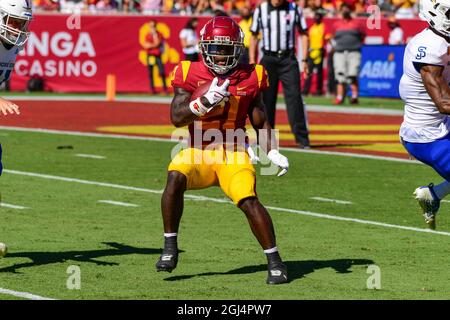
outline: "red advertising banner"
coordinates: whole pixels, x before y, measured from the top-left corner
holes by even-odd
[[[163,17],[106,15],[102,16],[87,15],[79,16],[41,14],[36,16],[31,26],[31,36],[17,60],[11,82],[11,90],[24,90],[27,82],[32,75],[43,77],[47,90],[58,92],[104,92],[107,74],[115,74],[117,81],[116,87],[118,92],[148,92],[150,86],[147,65],[147,56],[142,44],[149,30],[148,21],[154,18],[157,22],[157,30],[165,37],[164,50],[162,58],[166,73],[166,82],[170,86],[170,74],[177,63],[183,59],[179,37],[179,33],[190,17],[167,16]],[[427,25],[423,22],[415,20],[401,21],[406,39],[418,32]],[[387,40],[389,31],[386,21],[382,19],[379,28],[373,23],[367,31],[368,36]],[[161,87],[162,81],[158,73],[158,69],[154,68],[155,87]],[[199,17],[199,28],[207,21],[210,17]],[[330,25],[336,20],[328,19],[325,24]]]

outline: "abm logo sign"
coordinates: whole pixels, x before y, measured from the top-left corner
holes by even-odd
[[[399,92],[398,87],[403,71],[403,62],[404,46],[380,46],[364,46],[362,52],[362,66],[359,74],[360,96],[381,97],[399,97]]]

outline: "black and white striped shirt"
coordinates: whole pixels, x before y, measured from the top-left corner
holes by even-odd
[[[267,51],[276,52],[294,49],[295,45],[295,30],[296,26],[300,33],[307,33],[307,27],[305,19],[302,12],[302,8],[298,7],[295,3],[290,3],[286,0],[285,3],[278,7],[273,7],[269,0],[257,7],[253,15],[253,20],[250,30],[253,35],[257,35],[261,30],[263,43],[262,50]]]

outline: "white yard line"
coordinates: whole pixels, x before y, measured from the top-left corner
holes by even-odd
[[[341,200],[335,199],[326,198],[318,197],[311,197],[311,199],[324,202],[331,202],[341,204],[353,204],[353,202]]]
[[[0,294],[4,294],[13,296],[26,299],[33,300],[54,300],[56,299],[40,296],[36,295],[26,292],[20,292],[12,290],[1,288],[0,289]]]
[[[266,206],[266,208],[276,211],[288,212],[302,215],[333,220],[352,222],[358,223],[378,226],[387,228],[391,228],[407,230],[425,233],[430,233],[443,235],[450,236],[450,232],[432,230],[430,229],[424,229],[412,227],[390,224],[373,221],[366,220],[353,218],[349,218],[338,216],[307,211],[289,209],[276,207]]]
[[[126,186],[115,184],[98,182],[73,178],[69,178],[57,176],[27,172],[13,170],[5,169],[4,172],[12,174],[41,178],[49,180],[56,180],[60,181],[73,182],[83,184],[101,186],[127,190],[144,192],[151,193],[162,194],[163,190],[154,190],[136,187]]]
[[[173,141],[168,138],[145,137],[141,136],[132,136],[120,134],[86,133],[88,132],[71,131],[47,129],[35,128],[28,128],[4,126],[0,126],[0,130],[6,130],[23,132],[27,132],[51,134],[88,137],[105,138],[132,140],[153,141],[173,143],[179,143],[179,140]],[[280,150],[303,153],[307,153],[323,155],[329,155],[368,159],[389,161],[413,164],[422,164],[421,162],[414,160],[402,159],[391,157],[357,154],[330,151],[306,150],[304,149],[288,148],[281,147]]]
[[[116,201],[110,200],[98,200],[99,203],[102,203],[114,205],[128,207],[138,207],[140,206],[135,204],[129,203]]]
[[[295,152],[315,154],[341,156],[355,158],[369,159],[378,160],[383,160],[387,161],[404,163],[411,164],[417,164],[424,165],[420,161],[414,160],[404,159],[391,157],[360,154],[346,153],[342,152],[328,151],[321,151],[308,149],[304,149],[286,148],[281,147],[280,150]]]
[[[75,154],[75,156],[85,158],[100,159],[104,159],[107,157],[103,156],[90,154]]]
[[[23,210],[24,209],[30,209],[27,207],[16,205],[14,205],[2,202],[1,204],[0,202],[0,207],[3,207],[7,208]]]
[[[429,229],[424,229],[399,225],[390,224],[367,220],[358,219],[313,212],[277,207],[267,206],[268,209],[276,211],[292,213],[308,216],[333,220],[351,222],[369,225],[373,225],[388,228],[392,228],[412,231],[424,233],[429,233],[450,236],[450,232],[441,231],[437,231]],[[72,182],[84,184],[115,188],[119,189],[137,191],[156,194],[162,194],[163,190],[156,190],[115,184],[91,181],[43,174],[13,170],[8,169],[3,171],[10,174],[13,174],[45,179]],[[229,200],[221,198],[216,198],[186,194],[185,197],[193,200],[214,202],[219,203],[227,203],[232,204]]]

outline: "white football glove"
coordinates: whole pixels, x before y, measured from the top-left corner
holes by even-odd
[[[288,158],[279,153],[279,151],[275,149],[271,149],[267,155],[268,159],[274,164],[281,168],[282,170],[278,173],[278,177],[285,175],[287,173],[289,166]]]
[[[260,160],[258,156],[257,156],[253,150],[250,145],[246,144],[246,146],[247,152],[249,156],[249,160],[253,163],[256,164],[256,163],[260,162]]]
[[[204,96],[209,102],[212,106],[219,104],[222,100],[227,101],[230,94],[227,90],[228,86],[229,86],[230,82],[227,78],[221,86],[217,86],[219,78],[215,77],[212,82],[207,92]]]
[[[204,96],[212,106],[208,108],[201,103],[201,99],[198,98],[190,102],[189,106],[192,112],[196,115],[200,117],[204,115],[210,111],[222,101],[227,101],[230,94],[227,90],[230,82],[227,78],[221,86],[218,85],[219,78],[215,77],[212,82],[208,90],[204,95]]]

